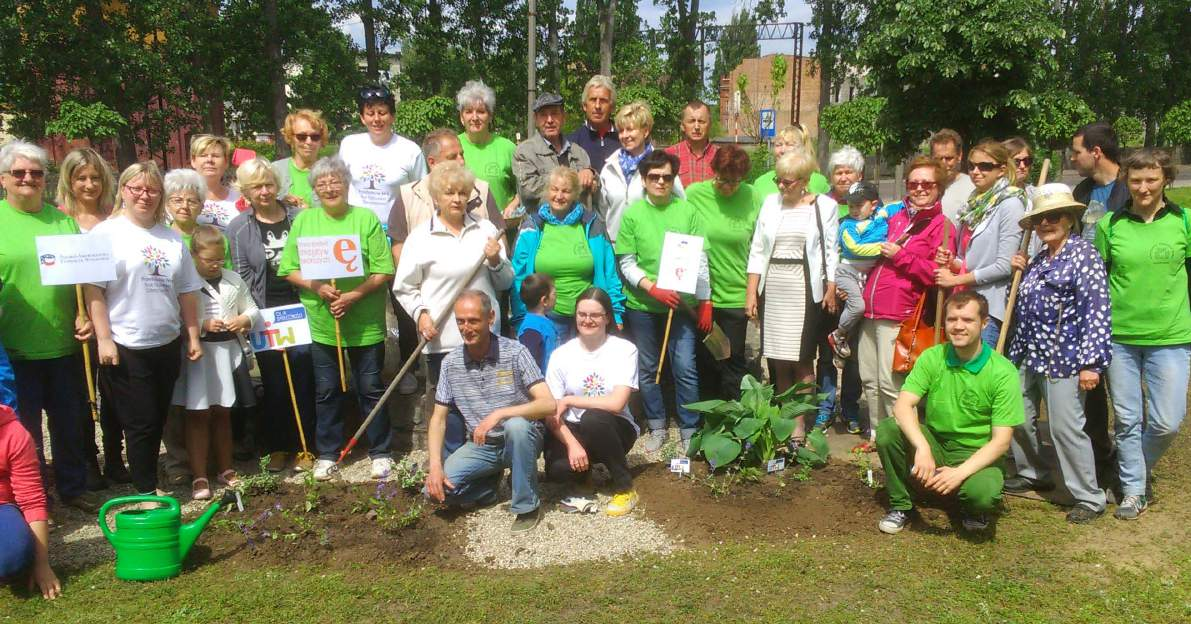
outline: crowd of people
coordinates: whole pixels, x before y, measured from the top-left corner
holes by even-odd
[[[61,162],[56,196],[45,187],[52,166],[43,148],[17,139],[0,149],[0,493],[0,578],[24,570],[47,597],[60,591],[47,557],[48,512],[42,418],[48,418],[56,503],[94,512],[106,483],[131,483],[135,492],[164,494],[157,467],[163,441],[167,464],[186,467],[193,499],[211,499],[213,483],[234,488],[240,481],[232,463],[239,413],[260,401],[254,440],[270,471],[311,470],[316,480],[332,479],[346,439],[342,414],[349,387],[362,414],[372,411],[384,392],[385,338],[397,332],[402,360],[421,350],[434,406],[428,424],[426,496],[449,505],[495,504],[505,467],[511,472],[513,532],[531,531],[541,518],[537,462],[544,451],[547,478],[568,483],[566,511],[594,511],[593,480],[612,494],[606,514],[628,515],[639,502],[626,457],[639,437],[650,454],[668,443],[667,415],[674,414],[683,450],[702,423],[687,406],[703,398],[740,399],[740,381],[755,365],[746,346],[751,321],[760,328],[760,352],[776,392],[817,386],[826,396],[817,413],[797,417],[793,445],[840,417],[884,465],[890,506],[878,529],[894,534],[911,522],[915,490],[958,496],[965,529],[983,530],[1005,491],[1048,490],[1061,478],[1074,500],[1066,519],[1081,524],[1102,515],[1119,476],[1115,517],[1135,520],[1154,501],[1152,470],[1180,428],[1191,366],[1191,305],[1188,300],[1189,216],[1163,194],[1175,176],[1166,152],[1143,148],[1123,157],[1111,125],[1091,123],[1071,139],[1072,164],[1086,179],[1073,191],[1062,184],[1030,185],[1034,151],[1021,137],[982,140],[968,150],[958,132],[940,129],[905,167],[903,196],[884,202],[859,150],[841,146],[821,172],[810,135],[798,124],[780,130],[772,145],[774,168],[749,182],[754,156],[737,145],[710,142],[710,108],[695,100],[681,110],[682,141],[664,149],[653,141],[654,114],[644,101],[617,104],[613,81],[595,75],[582,90],[583,123],[567,135],[565,99],[547,92],[532,104],[537,133],[518,145],[492,132],[496,94],[479,80],[466,83],[456,97],[462,132],[435,129],[418,144],[393,132],[396,99],[385,87],[365,87],[356,97],[363,132],[341,137],[337,155],[320,157],[332,134],[321,113],[303,108],[288,115],[282,134],[293,156],[274,162],[254,157],[235,164],[229,139],[199,134],[190,143],[191,168],[163,172],[150,160],[115,173],[95,150],[78,148]],[[110,238],[116,278],[75,288],[40,284],[36,238],[81,233]],[[299,239],[335,235],[357,235],[363,275],[326,281],[303,276]],[[306,308],[313,343],[254,355],[244,339],[266,308],[297,304]],[[693,294],[657,284],[667,232],[703,238]],[[385,480],[394,468],[389,410],[381,410],[366,430],[372,478]],[[83,351],[97,364],[99,421],[89,418]],[[718,362],[701,344],[715,325],[732,351]],[[412,371],[394,382],[403,395],[417,392],[420,377]],[[313,434],[314,462],[300,455],[299,428]],[[1107,430],[1110,395],[1116,435]],[[1050,427],[1037,426],[1044,403]]]

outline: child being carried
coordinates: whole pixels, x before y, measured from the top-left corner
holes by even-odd
[[[841,259],[835,277],[836,289],[847,295],[837,329],[827,337],[836,357],[836,365],[842,368],[842,360],[852,356],[849,341],[850,335],[864,315],[863,289],[869,272],[881,255],[881,244],[887,241],[888,221],[900,208],[901,204],[895,204],[891,209],[881,203],[877,186],[870,182],[860,181],[851,186],[845,198],[848,208],[848,215],[839,224],[839,247],[841,251]]]

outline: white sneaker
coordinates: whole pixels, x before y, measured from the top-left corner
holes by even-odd
[[[319,481],[329,481],[338,472],[338,468],[335,462],[331,460],[320,459],[315,462],[314,469],[314,478]]]
[[[391,458],[383,457],[372,459],[371,478],[375,480],[387,480],[395,466],[394,462]]]
[[[399,381],[397,385],[397,390],[399,394],[404,395],[414,394],[418,388],[418,382],[416,376],[412,373],[406,373]]]

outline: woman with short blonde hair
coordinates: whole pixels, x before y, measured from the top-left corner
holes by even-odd
[[[196,220],[199,225],[208,224],[213,225],[222,232],[234,216],[238,213],[237,202],[240,198],[239,191],[224,183],[224,177],[231,163],[233,144],[228,138],[209,134],[199,134],[191,138],[190,145],[190,153],[191,167],[204,178],[207,187],[203,198],[203,207]]]
[[[650,136],[654,121],[649,104],[641,99],[622,106],[614,118],[621,147],[608,156],[600,173],[600,207],[605,220],[610,240],[615,241],[625,209],[645,196],[645,187],[638,171],[639,163],[655,149]],[[671,190],[674,197],[685,198],[681,180],[676,180]]]
[[[308,109],[298,109],[288,114],[282,127],[282,136],[291,149],[291,156],[272,163],[272,169],[276,176],[277,196],[288,204],[293,204],[301,208],[318,207],[318,198],[309,179],[310,169],[319,157],[319,153],[328,143],[330,130],[320,111]]]
[[[780,191],[777,182],[776,162],[789,152],[800,153],[806,161],[811,163],[812,171],[808,179],[806,190],[817,195],[831,192],[831,186],[826,178],[819,170],[814,142],[805,125],[800,123],[795,125],[787,125],[777,132],[772,145],[772,151],[775,162],[775,169],[760,175],[753,183],[754,189],[763,199]]]

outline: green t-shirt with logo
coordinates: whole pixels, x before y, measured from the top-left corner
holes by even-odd
[[[37,213],[27,213],[13,206],[6,200],[0,200],[0,340],[12,360],[42,360],[66,356],[78,351],[80,346],[74,338],[74,324],[77,313],[76,291],[72,285],[42,286],[35,238],[41,236],[80,234],[79,227],[73,219],[52,206],[44,205]]]
[[[355,289],[371,274],[394,274],[394,265],[388,240],[375,213],[368,209],[352,206],[339,218],[332,217],[323,209],[302,210],[295,218],[281,256],[277,275],[283,277],[300,269],[297,243],[302,238],[311,237],[355,234],[359,236],[365,277],[350,277],[336,279],[336,286],[341,293]],[[385,308],[386,288],[379,288],[372,291],[351,307],[340,321],[342,344],[351,347],[372,345],[384,341],[386,328]],[[307,311],[313,340],[324,345],[336,345],[335,323],[328,304],[316,293],[307,289],[300,289],[299,298]]]
[[[940,439],[950,440],[969,448],[977,449],[990,442],[993,426],[1013,427],[1024,423],[1024,406],[1017,369],[1009,360],[986,345],[973,360],[961,362],[949,342],[923,350],[901,389],[926,400],[926,426]]]
[[[289,194],[299,197],[305,202],[304,207],[309,208],[314,206],[314,192],[309,182],[309,170],[303,170],[298,168],[291,158],[289,164],[290,187]]]
[[[516,194],[516,179],[513,173],[512,163],[516,145],[511,141],[503,137],[493,135],[490,141],[484,145],[477,145],[471,142],[466,133],[460,133],[459,138],[462,145],[466,166],[480,179],[487,182],[499,209],[503,211]]]
[[[592,284],[594,272],[594,260],[587,242],[587,237],[582,222],[572,225],[561,225],[545,224],[542,229],[539,245],[534,263],[536,272],[547,274],[553,278],[557,296],[554,312],[566,316],[574,316],[578,296]]]
[[[635,254],[638,265],[651,281],[656,281],[660,265],[661,253],[666,232],[698,236],[704,236],[694,206],[685,200],[675,198],[665,206],[655,206],[647,199],[638,200],[627,208],[622,218],[621,228],[614,245],[615,255]],[[668,308],[654,299],[636,285],[625,282],[626,308],[660,314],[666,313]]]
[[[747,264],[750,246],[761,204],[751,185],[743,182],[731,197],[722,197],[715,189],[714,180],[706,180],[692,185],[685,190],[687,201],[694,207],[706,239],[705,249],[708,256],[713,305],[718,308],[741,308],[745,307],[747,280]]]
[[[1106,263],[1112,311],[1113,342],[1141,346],[1159,346],[1191,343],[1191,308],[1189,302],[1186,261],[1191,255],[1191,215],[1185,214],[1185,210],[1169,203],[1147,224],[1129,211],[1129,205],[1097,222],[1094,244]]]
[[[752,183],[755,191],[763,202],[765,198],[779,191],[776,181],[776,170],[770,170],[760,176]],[[807,186],[807,192],[817,194],[824,194],[830,192],[831,187],[828,181],[824,175],[816,171],[811,174]]]

